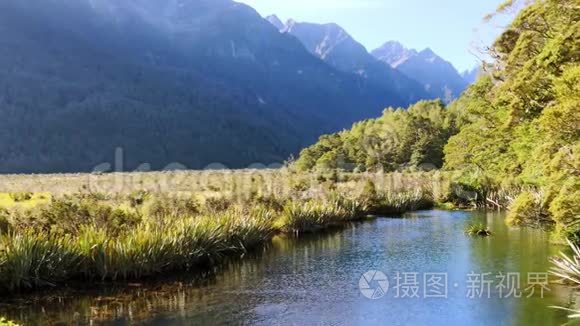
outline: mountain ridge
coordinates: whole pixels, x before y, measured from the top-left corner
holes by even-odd
[[[422,89],[422,85],[395,69],[382,63],[369,54],[366,48],[352,37],[349,33],[336,23],[321,24],[298,22],[290,18],[279,31],[284,34],[289,34],[297,38],[306,48],[312,54],[341,71],[359,75],[369,84],[379,85],[392,98],[401,98],[402,102],[411,103],[431,98],[430,94]]]
[[[154,171],[174,162],[191,169],[200,169],[212,163],[219,163],[231,168],[242,168],[254,163],[268,164],[283,161],[306,145],[315,141],[320,134],[348,127],[355,121],[379,115],[386,105],[404,105],[407,101],[384,93],[382,88],[366,83],[362,77],[339,71],[310,54],[295,37],[280,33],[251,7],[228,0],[172,0],[168,2],[95,0],[39,0],[42,5],[14,0],[4,0],[0,7],[0,173],[41,173],[90,171],[102,162],[112,162],[116,148],[123,148],[125,155],[124,168],[130,170],[146,162]]]
[[[470,84],[463,78],[452,64],[438,55],[429,47],[419,51],[413,49],[409,49],[397,41],[388,41],[382,46],[372,51],[371,54],[379,60],[388,64],[402,72],[411,78],[423,84],[426,91],[448,103],[459,96],[467,87]]]
[[[407,48],[398,41],[388,41],[378,48],[370,52],[360,43],[353,38],[345,29],[335,23],[318,24],[316,23],[300,22],[290,19],[284,24],[274,15],[265,18],[283,33],[290,34],[298,38],[308,51],[341,71],[355,73],[365,77],[370,82],[381,85],[387,89],[396,89],[400,94],[411,88],[421,88],[422,92],[408,98],[410,103],[428,99],[439,98],[448,103],[459,96],[469,85],[452,64],[439,56],[430,48],[426,48],[421,51]]]

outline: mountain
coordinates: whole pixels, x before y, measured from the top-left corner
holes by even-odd
[[[376,85],[382,89],[383,93],[394,99],[398,99],[399,102],[409,104],[432,96],[424,91],[422,85],[413,80],[396,70],[374,58],[367,52],[366,48],[349,35],[343,28],[334,23],[326,24],[302,23],[290,20],[279,30],[283,33],[293,35],[304,45],[309,52],[343,72],[358,74],[370,85]],[[273,25],[278,26],[276,19],[271,16],[267,20],[273,20]]]
[[[279,18],[279,17],[275,15],[271,15],[264,18],[269,22],[275,27],[279,30],[280,30],[284,29],[285,25],[284,24]]]
[[[461,77],[465,80],[464,81],[470,85],[474,83],[481,76],[482,72],[482,68],[478,65],[476,66],[470,70],[465,70],[465,71],[461,73]]]
[[[215,161],[231,168],[246,167],[250,164],[280,162],[314,140],[321,134],[339,130],[358,120],[379,115],[385,106],[405,106],[413,97],[367,82],[364,77],[339,71],[310,54],[294,36],[280,33],[250,7],[228,0],[174,0],[162,1],[140,0],[40,0],[36,1],[4,0],[0,2],[0,165],[0,173],[59,172],[91,171],[98,163],[112,162],[116,147],[124,149],[124,168],[128,170],[147,162],[153,170],[176,162],[188,168],[202,168]]]
[[[376,58],[390,65],[408,76],[424,85],[425,90],[434,96],[442,99],[447,102],[457,97],[464,91],[468,84],[451,64],[443,59],[428,48],[419,52],[415,50],[406,48],[398,42],[393,41],[389,41],[379,48],[372,51],[371,54]]]
[[[371,52],[372,55],[379,60],[384,62],[388,64],[392,67],[396,68],[410,58],[417,55],[419,53],[413,49],[408,49],[404,47],[401,43],[394,41],[389,41],[379,48]]]

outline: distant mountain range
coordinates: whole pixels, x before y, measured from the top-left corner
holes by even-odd
[[[469,75],[464,79],[452,65],[436,54],[429,48],[419,52],[413,49],[408,49],[398,42],[390,41],[369,54],[362,44],[356,41],[342,28],[335,24],[325,24],[299,23],[291,19],[285,25],[277,16],[273,15],[265,18],[283,33],[288,33],[298,38],[311,53],[337,68],[343,71],[356,73],[364,77],[371,82],[380,84],[389,89],[395,89],[400,92],[410,89],[417,89],[417,82],[425,92],[412,94],[424,98],[440,98],[448,102],[458,97],[473,80],[473,76]],[[386,83],[397,79],[399,84],[395,85]],[[412,81],[403,81],[402,74]],[[379,61],[386,64],[378,64]]]
[[[395,41],[389,41],[379,48],[372,51],[371,54],[380,60],[388,64],[424,85],[426,91],[432,95],[448,102],[458,97],[469,84],[458,72],[453,65],[436,54],[429,48],[423,50],[419,52],[413,49],[407,49],[401,44]]]
[[[228,0],[174,0],[162,1],[140,0],[40,0],[36,1],[2,0],[0,7],[0,173],[27,172],[66,172],[89,171],[101,162],[111,162],[115,148],[124,148],[125,169],[133,169],[143,163],[149,163],[152,169],[160,169],[173,161],[190,168],[202,168],[215,161],[232,168],[245,167],[253,163],[281,162],[321,135],[350,126],[354,121],[377,116],[386,106],[405,106],[419,99],[430,97],[421,84],[375,59],[338,27],[328,28],[329,43],[334,36],[341,41],[333,45],[304,45],[296,38],[309,32],[298,25],[285,26],[289,33],[281,33],[250,7]],[[325,34],[316,34],[313,39],[323,41]]]
[[[469,84],[473,84],[483,73],[483,71],[481,67],[480,66],[476,66],[470,70],[466,70],[461,73],[462,78]]]
[[[354,40],[344,29],[335,24],[325,24],[299,23],[290,19],[280,30],[282,33],[289,34],[299,39],[309,52],[341,71],[354,74],[360,76],[366,83],[379,86],[384,92],[392,97],[399,96],[404,101],[413,102],[431,97],[429,93],[423,90],[422,85],[399,71],[382,63],[369,54],[363,45]],[[277,22],[276,16],[269,16],[267,20]]]

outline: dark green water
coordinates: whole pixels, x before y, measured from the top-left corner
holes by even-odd
[[[560,325],[567,322],[566,314],[548,307],[552,305],[569,305],[572,295],[568,289],[550,284],[542,299],[539,285],[529,299],[531,290],[527,290],[529,273],[545,273],[549,267],[548,258],[562,249],[549,244],[547,233],[532,229],[511,229],[505,226],[502,216],[496,214],[438,211],[410,213],[404,220],[383,218],[350,226],[340,231],[295,239],[276,238],[271,246],[261,254],[231,263],[204,281],[172,281],[157,285],[135,286],[90,293],[71,293],[40,296],[34,301],[13,298],[10,303],[0,304],[0,314],[28,325],[52,323],[73,324],[103,324],[198,325],[202,324],[315,325]],[[366,298],[358,286],[362,275],[369,270],[381,271],[387,276],[389,285],[384,296],[373,300]],[[521,298],[508,297],[508,289],[500,290],[499,272],[520,274],[520,282],[510,288],[523,292]],[[466,225],[474,222],[487,224],[495,234],[489,238],[470,238],[463,234]],[[448,279],[443,286],[426,286],[425,280],[432,277],[434,272]],[[380,285],[374,280],[368,284],[373,289]]]

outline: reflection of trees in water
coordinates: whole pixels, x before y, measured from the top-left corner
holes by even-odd
[[[109,322],[115,320],[121,322],[139,322],[165,319],[179,319],[215,323],[224,318],[231,318],[232,314],[241,316],[239,321],[254,319],[252,315],[262,296],[269,295],[264,287],[273,285],[261,282],[266,278],[275,279],[277,274],[292,273],[295,266],[308,267],[314,256],[323,258],[339,252],[345,233],[336,230],[314,235],[305,235],[298,238],[287,236],[275,237],[270,246],[247,255],[241,259],[230,259],[214,269],[200,272],[196,275],[182,275],[175,278],[115,287],[109,285],[104,288],[97,284],[98,290],[61,290],[11,299],[10,303],[0,304],[0,314],[25,325],[62,323],[67,324],[84,324]],[[282,281],[279,287],[281,291],[291,285]],[[280,259],[287,260],[280,264]]]
[[[471,239],[471,250],[470,257],[475,273],[492,273],[487,277],[493,280],[491,292],[492,300],[481,300],[482,303],[490,306],[489,311],[505,309],[511,312],[515,325],[531,325],[540,324],[544,325],[561,324],[566,321],[565,314],[548,307],[557,304],[566,296],[571,294],[562,288],[550,285],[551,292],[544,292],[544,298],[540,298],[539,291],[531,298],[527,298],[528,292],[523,292],[521,298],[499,298],[498,290],[494,288],[500,281],[495,278],[498,272],[507,273],[520,273],[520,291],[524,291],[528,285],[528,273],[546,273],[550,267],[548,258],[557,253],[559,248],[551,244],[548,233],[540,229],[508,227],[505,222],[505,215],[497,212],[477,212],[468,223],[476,222],[486,224],[494,234],[490,237],[481,239],[477,238]],[[509,305],[514,307],[508,309]]]

